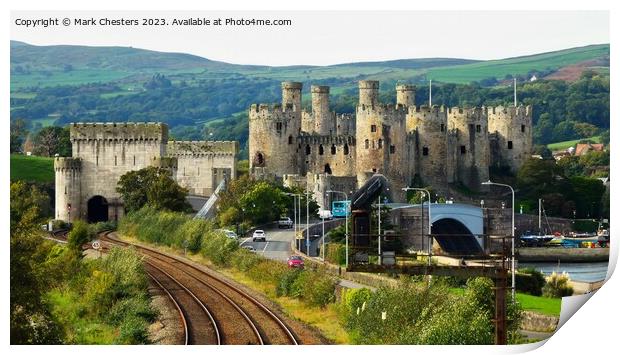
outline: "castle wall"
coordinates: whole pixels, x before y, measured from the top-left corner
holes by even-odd
[[[447,110],[443,107],[434,106],[430,107],[424,105],[419,107],[409,107],[407,118],[407,131],[411,131],[415,132],[415,156],[416,166],[415,173],[419,175],[424,184],[434,184],[438,186],[444,186],[447,184],[448,172],[447,168],[448,162],[447,158],[448,140]]]
[[[81,167],[80,190],[81,200],[79,204],[80,218],[87,219],[87,203],[90,198],[98,195],[103,197],[110,203],[120,197],[116,190],[116,183],[124,173],[134,170],[138,170],[150,165],[151,161],[164,155],[165,146],[168,136],[168,130],[166,125],[155,123],[75,123],[70,126],[70,135],[73,158],[81,158]],[[79,217],[73,212],[75,218]],[[113,214],[119,215],[120,211]]]
[[[480,183],[489,179],[489,173],[488,169],[490,162],[488,127],[486,108],[456,108],[448,109],[447,120],[451,130],[455,130],[456,138],[456,144],[451,145],[448,149],[453,151],[447,155],[456,156],[456,160],[447,162],[454,166],[458,180],[468,187],[475,190],[483,190],[484,188]]]
[[[351,114],[336,114],[336,135],[341,136],[345,136],[349,135],[354,136],[356,131],[356,123],[355,116]]]
[[[358,186],[362,186],[373,173],[383,173],[394,187],[393,191],[397,200],[403,195],[399,189],[408,185],[408,166],[411,162],[407,160],[408,156],[406,146],[406,107],[402,105],[383,105],[377,101],[379,85],[377,81],[361,81],[359,85],[360,95],[359,103],[356,109],[356,170]]]
[[[190,194],[205,196],[210,196],[218,185],[223,179],[236,179],[236,155],[238,151],[238,143],[231,141],[170,141],[167,145],[167,156],[176,158],[178,164],[175,170],[175,180],[182,186],[188,189]]]
[[[302,134],[298,139],[298,146],[301,146],[301,174],[304,175],[308,172],[312,174],[323,174],[325,173],[336,176],[354,176],[356,169],[355,151],[356,145],[354,136],[323,136]]]
[[[531,154],[532,148],[532,106],[507,107],[499,106],[488,109],[488,124],[490,133],[495,133],[496,143],[496,147],[492,151],[492,165],[497,166],[508,166],[513,173],[516,173],[519,168]]]

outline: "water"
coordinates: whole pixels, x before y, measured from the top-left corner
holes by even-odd
[[[523,268],[532,267],[541,272],[545,275],[549,275],[553,272],[560,273],[564,272],[568,273],[571,280],[583,282],[592,282],[604,280],[606,276],[608,267],[608,262],[578,263],[564,263],[534,262],[518,262],[518,268]]]

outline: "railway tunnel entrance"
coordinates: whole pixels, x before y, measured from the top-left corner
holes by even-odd
[[[479,254],[483,252],[482,248],[477,241],[474,234],[461,222],[452,218],[443,218],[433,222],[431,231],[434,238],[444,251],[449,254],[472,255]]]
[[[87,207],[87,219],[89,223],[103,222],[108,221],[108,202],[103,196],[97,195],[92,197],[88,200]]]

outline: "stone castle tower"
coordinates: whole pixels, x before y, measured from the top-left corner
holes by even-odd
[[[168,127],[161,123],[73,123],[70,127],[70,138],[72,145],[72,157],[57,157],[54,162],[55,174],[55,218],[67,221],[82,219],[90,221],[117,220],[124,215],[123,202],[116,190],[117,182],[123,174],[150,166],[159,166],[170,170],[174,179],[192,194],[204,196],[209,196],[222,179],[236,177],[235,165],[238,148],[237,142],[215,142],[207,141],[185,142],[168,142]]]
[[[411,85],[396,85],[396,105],[379,102],[379,81],[359,81],[359,99],[354,115],[338,114],[329,110],[329,86],[311,86],[312,106],[311,113],[301,110],[302,83],[286,82],[282,84],[282,105],[252,105],[249,114],[249,135],[250,169],[254,176],[270,179],[282,179],[287,184],[298,184],[313,190],[321,203],[327,190],[353,191],[363,184],[375,173],[381,173],[387,177],[391,185],[390,191],[394,201],[404,201],[403,187],[410,186],[414,178],[418,177],[425,183],[440,191],[446,191],[449,184],[459,183],[475,190],[484,190],[480,183],[489,179],[489,166],[506,166],[514,173],[529,155],[532,147],[531,126],[532,107],[458,108],[416,106],[415,97],[416,87]]]

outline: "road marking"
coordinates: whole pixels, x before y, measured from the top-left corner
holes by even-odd
[[[244,240],[239,244],[240,246],[247,242],[252,238],[250,237],[249,237]]]
[[[262,252],[264,254],[269,243],[269,241],[267,241],[264,248]]]

